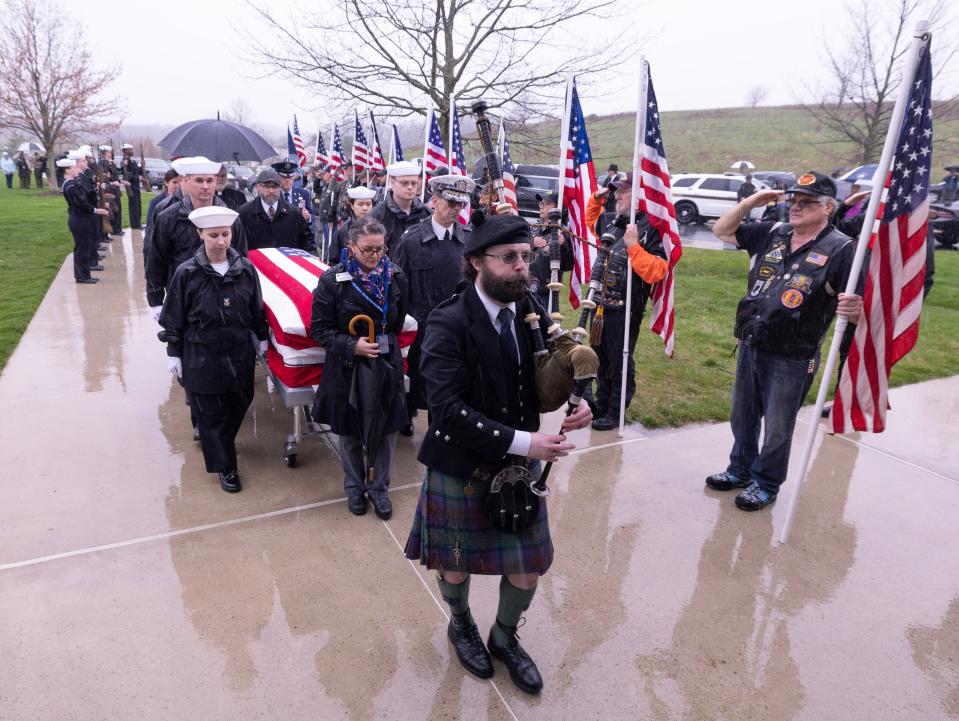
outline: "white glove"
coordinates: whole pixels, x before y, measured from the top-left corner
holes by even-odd
[[[268,340],[261,340],[258,347],[259,351],[259,355],[262,357],[266,357],[268,348]]]
[[[168,357],[168,371],[173,374],[178,378],[182,378],[182,363],[181,358],[177,357]]]
[[[163,305],[159,306],[150,306],[150,312],[152,317],[154,321],[158,322],[162,311]]]

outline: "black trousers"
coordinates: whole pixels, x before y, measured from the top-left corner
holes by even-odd
[[[114,202],[110,209],[111,211],[110,221],[112,226],[112,231],[114,234],[118,234],[122,233],[122,209],[121,196],[119,191],[116,191]]]
[[[196,419],[200,437],[200,442],[207,472],[217,473],[235,470],[237,466],[235,439],[253,397],[253,389],[252,384],[247,388],[219,394],[189,393],[191,409]]]
[[[71,213],[68,217],[68,226],[74,241],[73,262],[75,280],[83,280],[91,277],[90,270],[89,253],[90,246],[95,244],[90,233],[90,225],[88,219],[75,216]]]
[[[595,398],[595,417],[618,416],[621,401],[623,348],[623,339],[625,327],[625,312],[621,309],[608,309],[604,310],[604,320],[601,346],[595,349],[599,357],[599,365]],[[642,313],[635,313],[631,317],[625,405],[628,407],[635,392],[635,365],[633,357],[642,318]]]
[[[130,186],[128,193],[128,210],[130,222],[131,229],[142,229],[141,218],[141,194],[139,186]]]

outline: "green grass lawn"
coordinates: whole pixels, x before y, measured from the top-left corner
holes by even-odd
[[[46,190],[7,190],[5,186],[0,189],[0,369],[4,366],[67,255],[72,252],[73,242],[67,224],[67,208],[65,200],[59,193],[52,194]],[[142,198],[142,213],[144,218],[151,195],[143,193]],[[124,202],[124,224],[128,219],[126,203]]]
[[[746,253],[687,248],[678,268],[676,283],[677,312],[675,357],[665,358],[662,341],[648,330],[646,318],[636,349],[638,391],[629,411],[629,418],[652,428],[669,427],[694,422],[727,420],[735,365],[732,330],[736,304],[746,288]],[[67,254],[73,249],[66,223],[66,206],[61,196],[39,192],[0,189],[0,368],[6,362]],[[938,251],[936,284],[923,310],[920,337],[916,347],[892,372],[893,386],[959,373],[959,252]],[[144,214],[150,196],[143,194]]]

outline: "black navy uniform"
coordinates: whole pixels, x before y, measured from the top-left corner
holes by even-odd
[[[383,224],[386,229],[385,239],[387,248],[391,249],[402,236],[407,229],[431,215],[429,209],[415,196],[409,214],[402,210],[395,202],[392,191],[388,191],[383,202],[375,206],[369,215]]]
[[[103,181],[108,187],[106,191],[114,198],[106,205],[110,211],[110,220],[113,234],[122,234],[122,212],[120,175],[117,168],[111,160],[101,157],[97,162],[97,169],[102,175]]]
[[[123,179],[130,183],[127,192],[129,204],[128,211],[131,229],[142,229],[141,187],[143,172],[138,163],[133,157],[124,156],[121,162],[121,172]]]
[[[68,207],[68,225],[74,241],[73,263],[75,280],[84,280],[90,278],[90,246],[94,247],[93,253],[95,254],[95,242],[91,227],[90,219],[100,219],[94,213],[96,206],[90,202],[89,196],[83,185],[75,178],[66,181],[61,185],[61,190]]]

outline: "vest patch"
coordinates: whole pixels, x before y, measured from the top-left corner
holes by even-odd
[[[777,263],[782,262],[783,258],[783,253],[782,253],[784,246],[780,245],[774,248],[768,253],[766,255],[763,260],[766,262]]]
[[[809,252],[804,260],[809,263],[817,266],[822,267],[827,263],[829,256],[814,252]]]
[[[787,287],[796,289],[802,292],[810,292],[812,285],[812,278],[809,276],[798,274],[794,274],[787,282]]]
[[[789,289],[784,291],[781,297],[782,306],[792,309],[798,307],[804,302],[804,296],[800,291],[795,289]]]
[[[761,265],[757,272],[758,277],[764,279],[771,277],[775,272],[775,268],[765,265]]]

